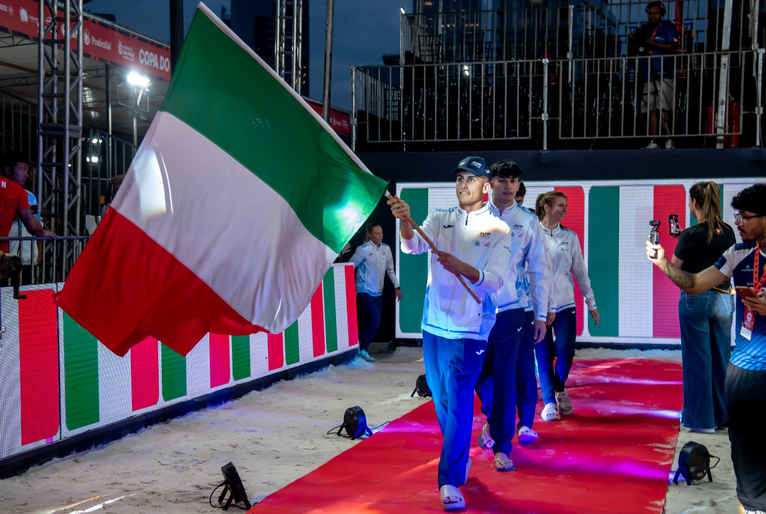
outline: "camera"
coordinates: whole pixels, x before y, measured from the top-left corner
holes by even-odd
[[[655,220],[651,220],[650,225],[652,228],[650,234],[650,242],[655,245],[659,244],[660,240],[659,232],[658,230],[660,225],[661,225],[660,221]],[[656,249],[653,258],[657,258],[658,254]]]

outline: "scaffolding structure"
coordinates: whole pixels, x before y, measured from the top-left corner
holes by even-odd
[[[80,235],[80,213],[81,203],[80,184],[82,171],[80,153],[82,145],[83,53],[83,21],[82,0],[39,0],[38,86],[39,98],[38,104],[37,195],[42,215],[50,218],[50,225],[57,234],[64,236]]]
[[[300,95],[302,79],[302,32],[303,0],[277,0],[277,12],[275,56],[276,70],[277,74],[285,80]]]

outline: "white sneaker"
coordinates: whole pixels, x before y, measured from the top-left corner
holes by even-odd
[[[535,431],[530,428],[525,426],[521,426],[518,432],[518,442],[521,444],[530,444],[538,439],[538,435]]]
[[[656,144],[654,140],[651,140],[649,144],[646,146],[642,148],[648,150],[658,149],[661,148]]]
[[[546,404],[541,414],[542,419],[547,422],[552,421],[560,421],[561,418],[556,404],[551,402],[551,403]]]
[[[676,147],[671,139],[667,139],[665,143],[665,148],[668,149],[673,149]]]
[[[556,394],[558,405],[558,409],[559,413],[563,416],[571,414],[573,410],[573,406],[571,400],[568,395],[566,391],[558,392]]]
[[[370,356],[368,352],[366,350],[362,350],[359,352],[359,356],[368,362],[371,362],[375,360],[374,357]]]

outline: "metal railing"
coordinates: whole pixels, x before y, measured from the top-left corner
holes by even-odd
[[[630,55],[629,35],[645,22],[645,3],[623,2],[597,4],[574,3],[563,8],[538,8],[501,11],[471,11],[437,12],[420,4],[421,12],[401,15],[400,66],[369,66],[352,68],[353,147],[393,143],[397,149],[405,149],[407,143],[530,140],[545,150],[550,142],[563,145],[580,140],[637,138],[653,134],[653,119],[642,106],[645,96],[656,99],[647,69],[659,74],[670,90],[666,116],[660,117],[660,135],[685,138],[685,146],[739,146],[739,136],[745,135],[745,144],[762,145],[763,115],[763,67],[766,17],[756,0],[733,0],[730,23],[724,23],[723,1],[720,9],[703,0],[666,3],[666,17],[679,31],[678,53],[668,56]]]
[[[27,237],[0,238],[0,244],[8,243],[10,253],[17,255],[22,259],[23,268],[21,275],[21,285],[25,285],[64,282],[69,272],[82,251],[89,238],[85,236],[71,236],[67,237],[61,237],[54,241],[49,238]]]
[[[748,115],[758,128],[762,122],[758,91],[762,90],[762,54],[748,50],[728,52],[729,69],[724,86],[731,100],[726,107],[725,125],[719,133],[716,118],[722,53],[684,54],[661,58],[646,56],[558,60],[531,60],[390,66],[353,67],[353,110],[355,114],[354,143],[406,143],[530,139],[542,133],[542,148],[547,149],[549,124],[555,124],[552,131],[560,140],[634,138],[649,135],[649,118],[641,107],[646,85],[648,94],[655,93],[646,77],[650,69],[660,77],[665,77],[672,91],[672,105],[667,107],[667,123],[661,123],[660,133],[677,137],[725,136],[729,145],[736,147]],[[703,138],[697,145],[709,144]],[[657,69],[650,65],[659,61]]]

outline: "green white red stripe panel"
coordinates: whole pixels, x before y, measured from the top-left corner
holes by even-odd
[[[13,299],[11,288],[1,288],[0,293],[0,307],[2,314],[2,323],[6,328],[0,344],[0,411],[0,458],[48,444],[60,438],[61,431],[60,422],[59,358],[58,354],[57,311],[52,301],[55,285],[25,287],[28,298],[22,303]]]
[[[659,180],[525,182],[527,189],[525,207],[533,209],[537,195],[556,189],[568,195],[568,213],[562,224],[578,233],[601,318],[597,328],[588,315],[588,324],[583,323],[586,315],[584,301],[581,296],[575,298],[578,311],[578,341],[653,344],[676,344],[680,342],[678,330],[678,289],[664,276],[657,276],[653,265],[646,259],[644,245],[650,230],[649,220],[658,219],[662,224],[660,230],[662,244],[672,251],[676,241],[668,235],[668,214],[678,214],[681,225],[685,227],[693,223],[687,204],[690,187],[699,180]],[[397,239],[397,273],[405,296],[396,306],[396,336],[406,338],[419,338],[429,261],[426,254],[414,256],[401,253]],[[433,183],[397,183],[397,194],[410,204],[413,220],[421,223],[431,209],[456,206],[454,182]],[[765,178],[735,179],[712,179],[721,186],[724,221],[733,226],[733,210],[730,205],[733,196],[743,189]]]

